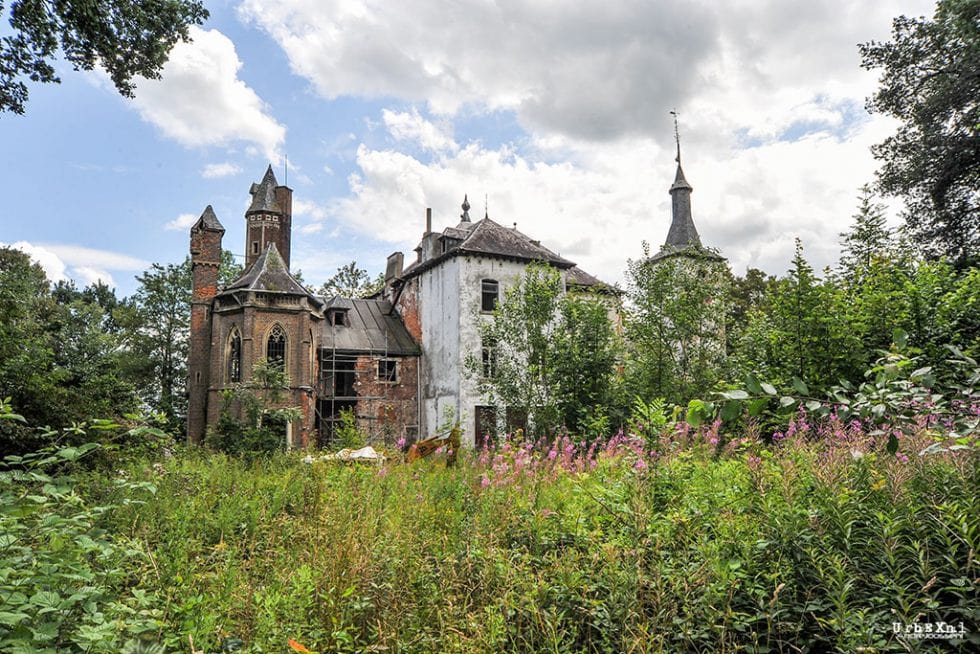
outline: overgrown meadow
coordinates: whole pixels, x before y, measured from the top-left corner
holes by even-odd
[[[7,652],[581,652],[843,652],[966,651],[978,641],[978,450],[939,448],[929,419],[903,436],[896,456],[887,452],[887,437],[858,420],[816,420],[803,407],[771,442],[752,433],[727,434],[719,420],[693,427],[683,420],[580,445],[567,436],[530,443],[514,438],[462,456],[450,467],[443,456],[409,465],[394,451],[384,465],[348,465],[305,459],[302,452],[238,459],[200,449],[171,451],[152,447],[153,430],[138,429],[121,435],[147,445],[140,456],[122,459],[112,446],[80,445],[9,460],[0,478],[0,651]],[[955,640],[909,640],[894,629],[941,622],[966,631]]]

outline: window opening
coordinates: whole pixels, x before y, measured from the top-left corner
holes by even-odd
[[[491,312],[497,307],[499,292],[499,285],[497,281],[485,278],[482,282],[482,293],[481,310],[484,312]]]
[[[394,360],[386,359],[378,360],[378,378],[380,381],[392,383],[397,382],[397,362]]]
[[[230,382],[241,382],[241,336],[236,330],[232,335],[229,345],[228,376]]]
[[[286,334],[279,324],[275,325],[270,333],[267,344],[267,352],[266,357],[268,362],[285,368],[286,346]]]

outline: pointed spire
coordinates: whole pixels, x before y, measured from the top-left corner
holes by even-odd
[[[471,222],[468,212],[471,207],[468,201],[468,195],[464,193],[464,200],[461,206],[463,212],[460,217],[462,222]]]
[[[207,205],[207,206],[196,223],[192,226],[192,231],[199,231],[204,230],[225,232],[225,230],[216,215],[211,205]]]
[[[676,158],[677,168],[674,181],[669,191],[672,198],[672,220],[664,246],[679,249],[691,247],[701,247],[701,242],[693,220],[691,208],[691,195],[693,188],[686,179],[681,164],[681,158],[679,132],[676,111],[670,111],[674,118],[675,136],[677,151]]]
[[[275,190],[278,185],[271,163],[267,169],[260,183],[251,185],[250,190],[252,197],[252,201],[245,215],[253,212],[274,213],[283,213],[276,200],[275,195]]]

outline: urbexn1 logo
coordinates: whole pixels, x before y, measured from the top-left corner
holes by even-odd
[[[893,633],[900,639],[955,639],[964,638],[967,632],[962,621],[955,625],[942,621],[923,623],[916,622],[904,624],[899,622],[892,622]]]

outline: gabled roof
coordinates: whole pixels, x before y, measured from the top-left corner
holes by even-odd
[[[325,301],[327,309],[341,309],[345,311],[348,325],[332,325],[330,320],[323,321],[321,329],[321,348],[345,352],[366,353],[397,356],[418,356],[422,351],[408,332],[398,315],[392,311],[391,303],[386,300],[342,298],[338,296]]]
[[[246,211],[246,215],[253,213],[274,213],[281,214],[282,210],[275,198],[275,190],[278,184],[270,163],[262,180],[259,184],[251,184],[250,193],[252,196],[252,201],[249,207]]]
[[[207,230],[224,232],[225,230],[218,219],[211,205],[208,205],[196,223],[192,226],[191,231],[198,231]]]
[[[268,247],[240,277],[225,288],[223,294],[236,290],[248,290],[299,295],[315,297],[292,277],[275,244],[271,242]]]
[[[572,268],[575,264],[555,253],[516,229],[505,227],[488,218],[484,218],[473,225],[472,229],[447,228],[443,233],[443,237],[462,240],[459,244],[442,254],[422,262],[415,262],[403,271],[402,278],[410,277],[430,268],[447,259],[460,255],[487,256],[529,262],[537,261],[546,263],[561,269]]]

